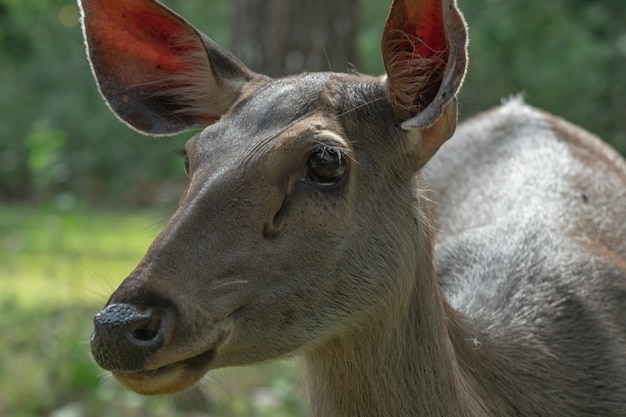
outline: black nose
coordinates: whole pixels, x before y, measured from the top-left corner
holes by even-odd
[[[161,308],[148,307],[142,308],[127,304],[111,304],[94,317],[94,328],[91,338],[91,348],[94,359],[104,369],[115,371],[138,371],[144,369],[146,359],[163,345],[165,339],[164,322],[168,313]]]

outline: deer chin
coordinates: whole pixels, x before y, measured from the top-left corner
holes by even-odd
[[[153,369],[141,371],[126,372],[120,371],[112,371],[112,375],[125,387],[138,393],[144,395],[171,394],[183,391],[191,387],[199,381],[210,369],[211,365],[217,354],[216,349],[212,349],[193,357]]]

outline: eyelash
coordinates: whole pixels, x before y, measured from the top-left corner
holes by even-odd
[[[178,149],[174,152],[178,155],[184,158],[184,170],[187,176],[189,177],[189,161],[187,151],[183,148],[179,149]]]

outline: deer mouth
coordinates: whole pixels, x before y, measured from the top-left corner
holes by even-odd
[[[211,365],[217,355],[216,349],[211,349],[203,353],[174,363],[169,364],[153,369],[138,371],[112,371],[112,375],[125,387],[143,395],[170,394],[186,390],[192,386],[202,378],[211,367]]]
[[[181,341],[172,344],[155,354],[143,369],[131,370],[111,370],[112,375],[125,387],[143,395],[171,394],[183,391],[191,387],[199,381],[210,369],[214,368],[219,349],[224,345],[231,335],[230,321],[222,320],[212,326],[210,336],[206,338],[196,346],[201,353],[195,355],[192,349],[187,355],[176,351],[182,346],[186,346],[189,350],[193,342],[189,341],[185,343]],[[199,347],[203,345],[205,350]]]

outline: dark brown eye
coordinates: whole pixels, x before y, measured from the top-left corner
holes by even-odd
[[[332,186],[338,183],[344,175],[346,171],[346,160],[340,151],[334,148],[325,146],[320,146],[311,153],[307,162],[305,178],[308,181],[323,186]]]

